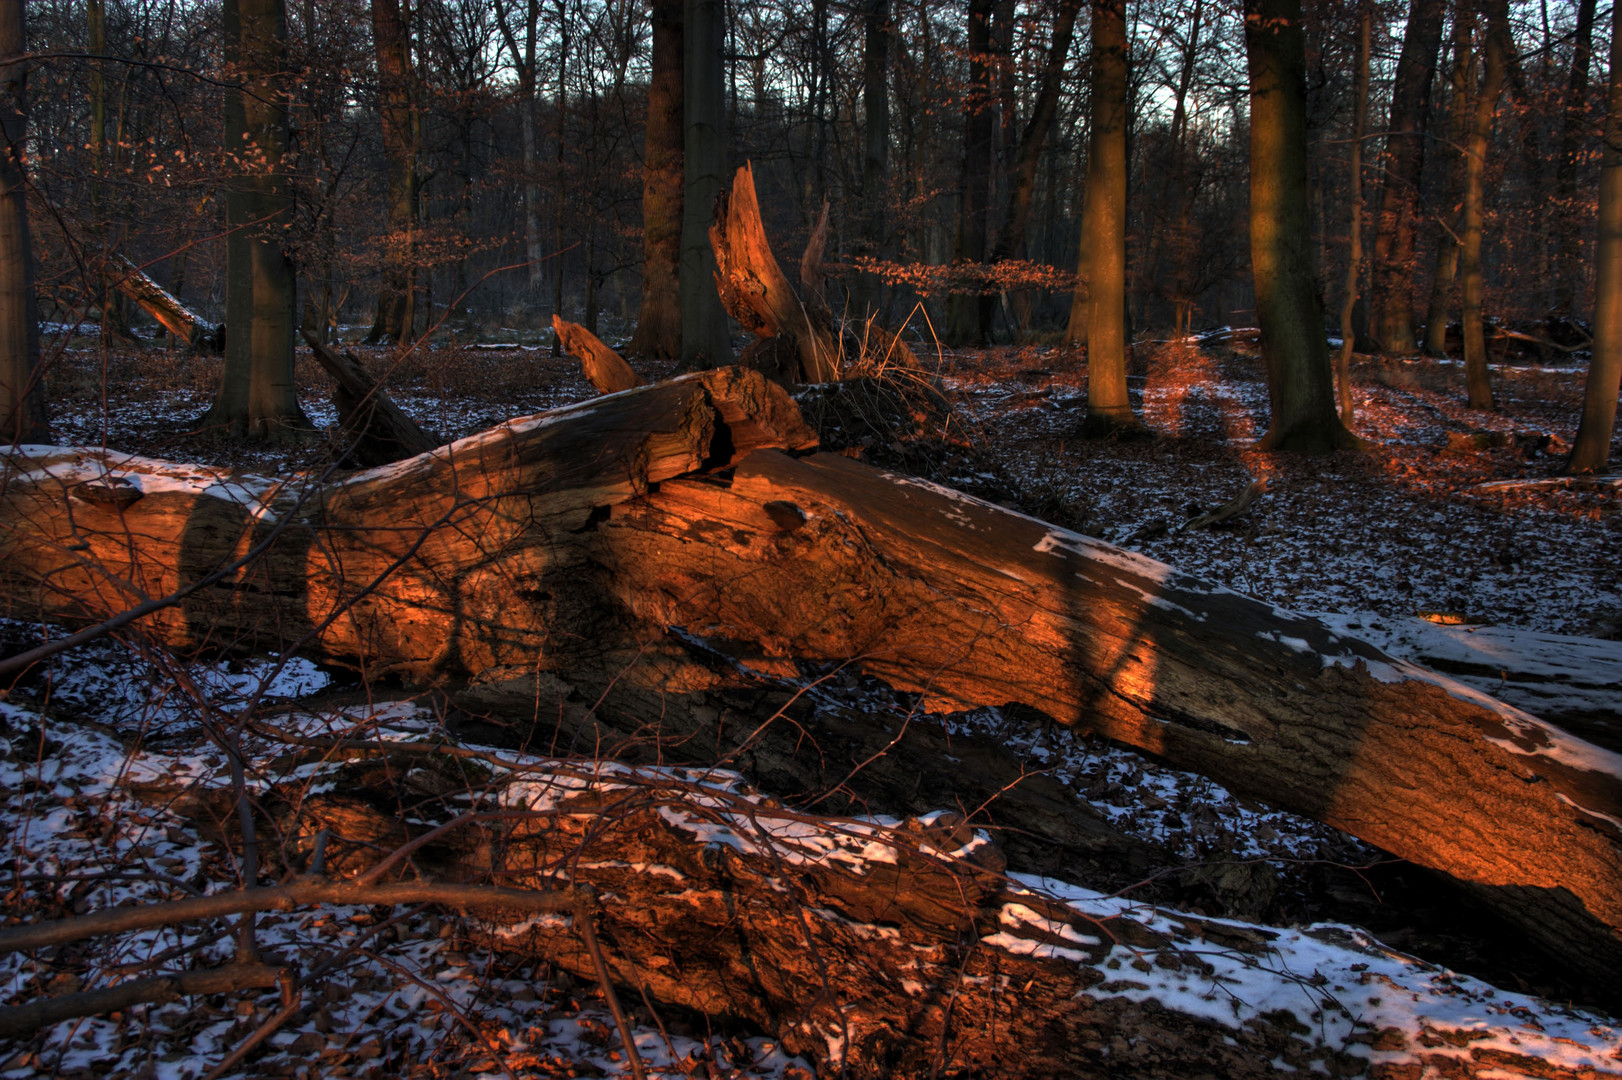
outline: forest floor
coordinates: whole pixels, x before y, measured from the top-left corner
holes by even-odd
[[[822,410],[825,443],[1128,547],[1234,589],[1319,617],[1396,655],[1435,667],[1617,751],[1622,744],[1622,479],[1566,480],[1558,472],[1579,412],[1583,369],[1526,356],[1494,368],[1499,412],[1465,410],[1461,366],[1433,359],[1355,362],[1357,428],[1368,448],[1315,459],[1257,452],[1268,399],[1252,331],[1134,348],[1132,398],[1155,438],[1097,442],[1078,438],[1086,397],[1086,364],[1071,350],[1040,347],[934,353],[953,410],[949,418]],[[198,703],[175,694],[167,659],[106,642],[63,655],[0,703],[0,778],[9,851],[0,874],[9,920],[53,916],[235,880],[228,853],[162,807],[130,796],[128,776],[196,776],[218,767],[200,741]],[[1424,879],[1332,829],[1255,805],[1132,751],[983,710],[948,722],[1007,738],[1127,831],[1166,845],[1194,864],[1217,851],[1267,862],[1266,881],[1188,892],[1180,904],[1282,924],[1334,919],[1370,927],[1386,945],[1493,982],[1537,1025],[1615,1070],[1622,1046],[1614,1020],[1548,1003],[1580,993],[1486,917],[1456,910]],[[269,944],[327,973],[307,1005],[229,1076],[625,1075],[611,1021],[590,987],[468,948],[457,923],[426,912],[395,918],[363,907],[265,916]],[[219,361],[160,351],[103,353],[89,337],[56,341],[48,382],[58,441],[282,476],[322,466],[330,434],[290,448],[242,448],[193,429],[211,399]],[[273,997],[136,1009],[0,1044],[0,1076],[202,1077],[277,1011]],[[410,353],[387,376],[391,395],[444,440],[592,395],[575,362],[534,347],[455,344]],[[298,661],[192,665],[213,707],[229,709],[258,691],[290,725],[365,725],[405,737],[440,728],[426,704],[360,694],[344,676]],[[164,931],[41,958],[0,957],[0,996],[7,1005],[76,989],[164,953],[222,961],[231,951],[222,933]],[[709,1032],[637,1008],[639,1052],[657,1075],[803,1077],[812,1069],[756,1032]],[[301,401],[319,429],[334,422],[320,369],[300,356]],[[1266,493],[1216,528],[1183,527],[1259,481]],[[1416,979],[1437,977],[1485,1008],[1486,987],[1416,961]],[[11,623],[0,629],[9,646],[42,631]],[[363,356],[375,372],[389,362],[380,350]],[[651,380],[669,368],[637,365]]]

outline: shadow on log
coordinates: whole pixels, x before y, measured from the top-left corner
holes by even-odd
[[[1315,818],[1469,885],[1546,950],[1622,1001],[1622,760],[1486,696],[1295,615],[1105,544],[945,489],[829,455],[794,456],[815,443],[788,396],[754,372],[720,369],[509,423],[408,461],[303,492],[88,451],[63,450],[7,459],[0,555],[8,616],[86,622],[117,614],[142,597],[163,596],[269,540],[264,557],[142,622],[145,632],[178,645],[289,649],[417,680],[458,679],[502,667],[614,677],[626,655],[678,626],[750,664],[814,661],[850,664],[943,710],[1015,702],[1154,753],[1247,795]],[[140,492],[135,501],[99,502],[78,492],[110,471]]]

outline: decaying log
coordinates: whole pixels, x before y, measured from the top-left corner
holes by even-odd
[[[154,281],[138,266],[119,252],[110,252],[106,259],[102,273],[112,285],[138,304],[146,313],[187,346],[217,352],[222,351],[224,346],[222,328],[209,323],[191,311],[174,296]]]
[[[717,371],[636,390],[508,424],[406,462],[301,494],[166,467],[69,451],[11,459],[1,507],[0,570],[11,616],[93,621],[177,588],[281,529],[267,556],[145,623],[147,632],[187,646],[235,644],[288,648],[421,680],[508,668],[553,672],[593,670],[673,627],[718,643],[746,662],[820,661],[851,664],[942,709],[1019,702],[1209,775],[1239,793],[1325,821],[1391,852],[1469,883],[1538,944],[1622,998],[1622,759],[1459,685],[1304,619],[1110,546],[933,485],[882,472],[836,455],[791,456],[767,447],[808,448],[814,440],[785,394],[754,372]],[[144,497],[125,503],[80,497],[76,485],[101,477],[109,461]]]
[[[839,377],[838,349],[824,306],[820,312],[803,300],[785,276],[771,250],[760,215],[751,166],[747,164],[739,168],[731,188],[717,202],[716,220],[708,232],[717,262],[717,287],[726,312],[760,339],[783,338],[790,342],[799,358],[801,381],[817,383],[832,381]]]
[[[554,328],[565,352],[581,360],[583,375],[600,393],[609,394],[643,385],[645,381],[633,371],[623,358],[582,325],[566,321],[554,314],[552,319]]]
[[[304,337],[316,359],[334,380],[333,398],[341,426],[351,440],[349,453],[359,465],[367,467],[384,465],[433,450],[440,445],[440,440],[426,432],[398,406],[352,354],[336,352],[322,343],[316,335],[305,330]]]
[[[1397,955],[1336,926],[1306,933],[1184,915],[1049,882],[1006,878],[995,843],[950,812],[893,820],[818,817],[785,809],[721,770],[631,769],[610,761],[567,763],[502,758],[454,747],[366,745],[352,761],[336,748],[321,749],[323,782],[312,787],[305,771],[261,800],[283,836],[307,838],[324,829],[341,861],[362,865],[378,857],[370,838],[404,827],[422,835],[411,872],[443,879],[460,875],[527,890],[588,885],[601,899],[598,934],[611,976],[627,996],[772,1033],[826,1075],[858,1078],[1120,1076],[1272,1077],[1322,1070],[1333,1076],[1528,1075],[1615,1078],[1604,1038],[1581,1023],[1545,1032],[1533,1011],[1494,1010],[1484,987]],[[475,936],[501,952],[533,955],[589,981],[599,973],[573,919],[515,906],[509,916],[478,925]],[[230,792],[193,790],[164,804],[203,823],[231,819],[220,811]],[[402,776],[411,776],[414,823],[403,826],[398,810]],[[433,837],[435,816],[466,824]],[[431,765],[459,753],[468,771]],[[1457,994],[1481,1005],[1461,1017]]]

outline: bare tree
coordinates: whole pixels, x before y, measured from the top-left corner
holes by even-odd
[[[643,167],[643,258],[641,304],[637,324],[628,349],[631,354],[654,358],[679,358],[682,354],[682,314],[679,282],[683,220],[683,51],[682,0],[655,0],[652,6],[652,52]]]
[[[1507,0],[1490,0],[1487,6],[1488,23],[1485,36],[1483,77],[1474,101],[1464,163],[1463,205],[1460,222],[1460,291],[1468,406],[1478,409],[1494,408],[1482,312],[1483,298],[1482,251],[1485,208],[1485,163],[1512,46],[1510,37]]]
[[[0,147],[0,411],[0,439],[12,442],[41,442],[49,439],[43,393],[39,381],[39,336],[33,274],[33,256],[26,199],[27,181],[24,155],[27,135],[27,64],[13,61],[0,67],[0,131],[6,144]],[[26,51],[24,0],[0,0],[0,56],[18,57]]]
[[[1245,11],[1245,35],[1250,76],[1250,243],[1257,312],[1269,389],[1270,425],[1261,445],[1271,449],[1322,452],[1353,445],[1356,441],[1336,414],[1321,302],[1314,278],[1307,158],[1305,52],[1300,0],[1248,0]]]
[[[725,20],[722,0],[685,0],[683,27],[684,73],[684,182],[681,243],[680,285],[683,365],[690,367],[712,367],[730,362],[732,355],[728,320],[715,284],[716,260],[709,241],[709,228],[717,195],[726,188],[725,163],[724,62]]]
[[[1609,87],[1599,197],[1598,237],[1596,255],[1596,295],[1593,348],[1581,420],[1567,469],[1574,473],[1603,471],[1607,465],[1622,375],[1622,24],[1613,5]]]
[[[224,7],[226,68],[240,81],[226,90],[224,136],[233,171],[226,187],[227,246],[226,349],[220,391],[201,424],[255,439],[282,439],[310,426],[296,399],[293,372],[295,272],[282,239],[292,211],[292,197],[283,161],[288,142],[288,105],[283,68],[286,44],[285,8],[282,0],[226,0]]]

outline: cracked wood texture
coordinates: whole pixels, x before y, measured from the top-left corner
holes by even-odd
[[[1468,884],[1544,949],[1622,1001],[1622,759],[1315,623],[1110,546],[950,491],[831,455],[789,456],[815,443],[788,397],[757,373],[726,370],[691,376],[504,425],[397,465],[273,498],[259,514],[222,481],[151,462],[120,467],[137,500],[82,482],[85,452],[11,457],[0,508],[0,577],[12,617],[94,621],[199,578],[270,539],[265,555],[141,624],[174,645],[286,648],[424,682],[510,669],[612,676],[627,654],[678,626],[749,662],[847,662],[942,709],[1016,702],[1147,750],[1276,806],[1308,815]]]
[[[1580,1074],[1533,1055],[1469,1045],[1488,1034],[1427,1017],[1427,1001],[1407,1006],[1423,1021],[1419,1037],[1360,1021],[1325,1032],[1319,1014],[1358,1005],[1358,993],[1391,994],[1378,973],[1323,989],[1272,951],[1284,935],[1266,927],[1122,905],[1092,912],[1020,888],[1003,876],[999,849],[953,814],[916,815],[891,825],[788,811],[721,770],[632,770],[613,762],[508,764],[475,750],[454,761],[445,746],[314,748],[281,764],[303,777],[271,786],[259,804],[296,849],[272,855],[271,873],[294,869],[322,829],[334,873],[357,873],[443,817],[489,816],[422,844],[400,873],[534,889],[589,884],[601,899],[597,929],[611,975],[627,998],[773,1034],[828,1076],[1038,1078],[1135,1076],[1257,1078],[1312,1073],[1400,1080],[1418,1076],[1485,1077],[1509,1073],[1573,1080]],[[475,937],[499,952],[532,955],[591,982],[597,973],[570,917],[516,911],[476,925]],[[164,784],[143,795],[205,825],[233,828],[228,787],[177,792]],[[1386,954],[1331,926],[1317,939],[1377,962]],[[1194,1001],[1204,992],[1233,1005],[1221,1023]],[[324,782],[313,788],[304,772],[319,759]],[[1593,1070],[1580,1075],[1605,1080],[1622,1072]],[[1169,989],[1150,996],[1150,981]]]

